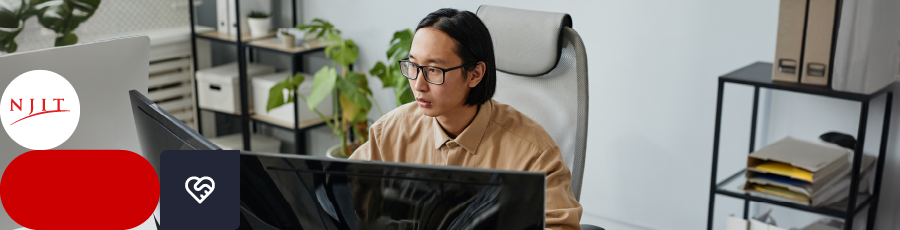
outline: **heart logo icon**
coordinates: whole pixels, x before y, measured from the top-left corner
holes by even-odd
[[[185,187],[188,193],[200,204],[213,192],[215,188],[215,184],[214,180],[210,177],[207,176],[201,177],[192,176],[187,179],[185,183]],[[210,183],[200,183],[208,180]],[[191,187],[191,181],[197,181],[193,183]],[[198,193],[200,193],[198,198]]]

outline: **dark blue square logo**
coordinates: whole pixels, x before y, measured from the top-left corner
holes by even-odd
[[[167,150],[162,153],[160,161],[160,184],[160,227],[164,230],[189,229],[235,229],[239,226],[240,198],[239,176],[240,172],[240,158],[239,151],[233,150]]]

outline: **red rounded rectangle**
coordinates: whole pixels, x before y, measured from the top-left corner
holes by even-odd
[[[24,153],[13,160],[3,173],[0,183],[0,199],[9,216],[21,226],[31,229],[130,229],[142,224],[154,211],[158,202],[160,189],[159,179],[152,165],[140,155],[127,150],[36,150]]]

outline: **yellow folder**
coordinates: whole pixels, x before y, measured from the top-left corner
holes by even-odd
[[[813,182],[812,173],[806,170],[795,167],[789,164],[778,162],[774,162],[770,161],[765,163],[760,164],[755,167],[758,170],[765,172],[781,175],[810,182]]]
[[[805,203],[809,203],[811,198],[801,193],[795,192],[785,188],[776,186],[766,185],[761,185],[752,183],[748,183],[744,188],[745,191],[751,192],[755,192],[769,194],[789,199],[795,201]]]

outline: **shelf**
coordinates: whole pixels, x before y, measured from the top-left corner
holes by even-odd
[[[287,129],[292,129],[291,124],[278,119],[274,119],[270,117],[263,115],[252,115],[251,119],[268,124],[280,127]],[[303,130],[306,129],[320,126],[326,123],[321,119],[317,118],[301,122],[297,125],[297,129]],[[326,119],[333,120],[333,116],[326,116]]]
[[[200,108],[198,105],[198,108],[199,110],[212,112],[217,114],[221,114],[233,116],[240,116],[241,114],[241,112],[240,111],[236,111],[231,113],[227,112],[222,112],[222,111],[205,108]],[[252,109],[250,110],[251,114],[253,113]]]
[[[276,52],[285,54],[289,54],[294,55],[323,50],[327,45],[324,39],[313,39],[304,41],[304,43],[291,48],[284,46],[278,39],[274,38],[268,39],[262,39],[249,42],[248,46],[255,48]]]
[[[846,202],[839,202],[828,206],[818,207],[814,207],[803,203],[792,201],[772,195],[766,195],[746,192],[738,188],[746,182],[745,174],[745,170],[742,170],[737,173],[732,175],[723,181],[717,184],[715,193],[741,199],[772,204],[795,209],[829,216],[837,218],[842,218],[846,217]],[[858,199],[856,208],[853,212],[854,216],[870,203],[871,196],[866,196]]]
[[[229,43],[233,43],[237,40],[237,36],[226,33],[220,33],[214,30],[200,33],[196,33],[197,37],[204,38],[217,41]],[[275,34],[274,30],[265,36],[251,37],[249,33],[242,33],[241,40],[242,42],[246,42],[273,37]]]
[[[772,79],[772,63],[757,62],[732,72],[719,77],[720,81],[757,86],[767,88],[797,92],[823,96],[858,101],[867,101],[874,97],[889,91],[890,85],[872,94],[863,94],[839,91],[834,90],[827,86],[821,86],[795,83],[774,81]]]

